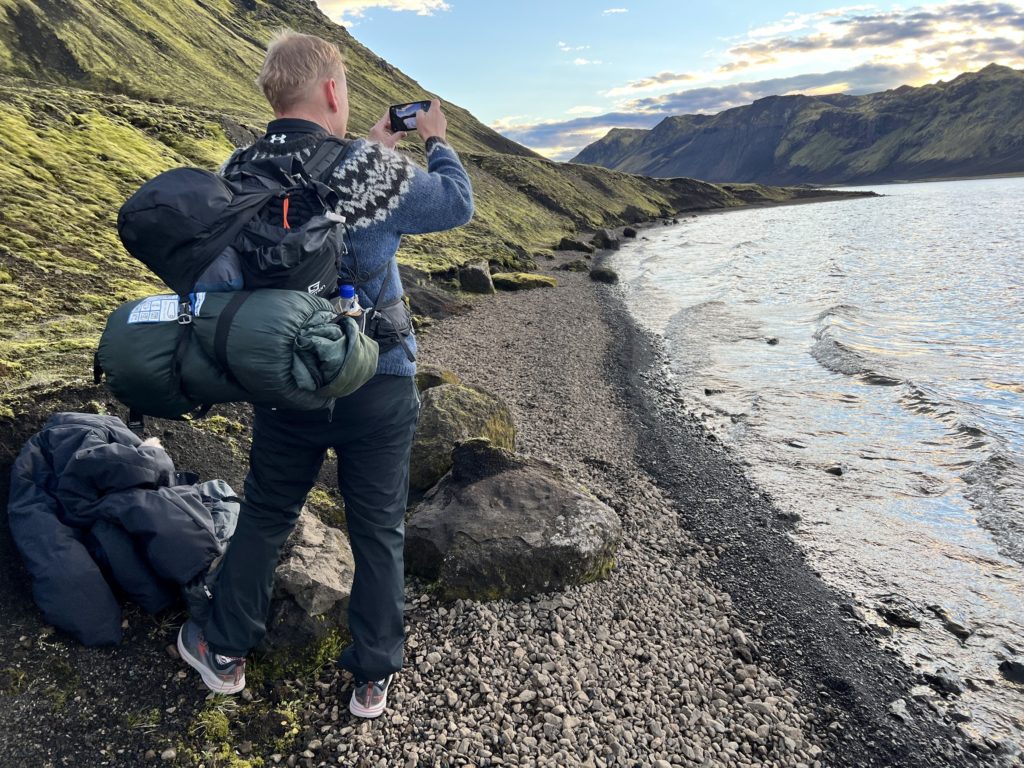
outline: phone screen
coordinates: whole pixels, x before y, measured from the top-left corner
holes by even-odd
[[[391,127],[392,131],[396,132],[401,131],[412,131],[416,129],[416,122],[415,115],[419,110],[428,111],[430,107],[430,101],[419,101],[406,104],[394,105],[389,108]]]

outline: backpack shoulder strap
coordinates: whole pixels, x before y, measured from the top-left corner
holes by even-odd
[[[303,167],[311,178],[329,186],[330,175],[338,164],[344,161],[354,142],[334,136],[328,136],[321,143],[308,160],[303,163]]]

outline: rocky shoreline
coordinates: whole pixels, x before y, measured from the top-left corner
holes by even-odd
[[[609,578],[561,593],[483,603],[442,601],[428,583],[412,579],[407,589],[408,648],[405,671],[396,679],[389,716],[373,722],[351,720],[346,708],[352,682],[325,659],[311,659],[301,675],[255,666],[248,696],[236,701],[210,696],[166,651],[180,618],[127,613],[125,642],[113,651],[81,648],[46,631],[30,601],[26,581],[4,538],[0,590],[6,624],[0,631],[0,765],[208,765],[213,766],[294,765],[439,766],[469,765],[634,766],[998,766],[1002,760],[984,745],[971,745],[910,695],[913,676],[896,658],[883,652],[841,609],[842,598],[816,578],[786,534],[786,523],[709,433],[683,415],[663,374],[657,343],[637,328],[617,299],[616,289],[561,267],[582,256],[567,250],[541,266],[558,286],[470,298],[471,312],[436,320],[421,338],[422,360],[503,398],[516,421],[518,452],[559,466],[619,514],[623,541]],[[164,442],[173,457],[238,484],[244,471],[245,409],[205,430],[186,425],[162,424]],[[37,399],[39,414],[62,408],[84,409],[104,391],[85,387]],[[31,429],[38,415],[17,421],[15,439]]]

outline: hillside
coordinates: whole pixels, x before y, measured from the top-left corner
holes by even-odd
[[[773,96],[714,115],[690,115],[667,118],[651,130],[615,130],[586,148],[571,161],[657,177],[690,176],[714,181],[735,181],[774,184],[816,183],[821,184],[862,183],[929,178],[1024,172],[1024,72],[992,64],[979,72],[963,74],[951,81],[916,88],[907,86],[871,95]]]
[[[114,225],[117,210],[126,197],[146,179],[170,167],[187,164],[213,168],[236,146],[252,140],[270,114],[253,82],[268,38],[282,24],[336,41],[346,57],[352,106],[351,132],[362,136],[389,104],[430,93],[364,47],[306,0],[139,0],[80,0],[74,3],[0,0],[0,149],[6,161],[0,165],[0,365],[0,398],[30,385],[83,380],[104,318],[117,303],[158,290],[159,284],[121,249]],[[576,229],[618,224],[689,208],[723,207],[749,201],[719,187],[698,182],[680,184],[552,163],[489,129],[462,108],[446,103],[452,143],[466,156],[475,187],[478,212],[472,224],[456,232],[406,239],[399,258],[406,263],[436,274],[475,257],[529,269],[536,255]],[[410,140],[407,151],[422,159],[420,147]]]

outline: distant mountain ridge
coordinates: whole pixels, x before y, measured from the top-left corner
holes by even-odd
[[[714,182],[754,182],[772,184],[823,184],[860,183],[1024,172],[1024,71],[993,64],[977,72],[963,74],[950,81],[917,87],[905,86],[872,95],[772,96],[714,115],[687,115],[667,118],[652,129],[614,129],[570,161],[656,177],[692,176]]]

